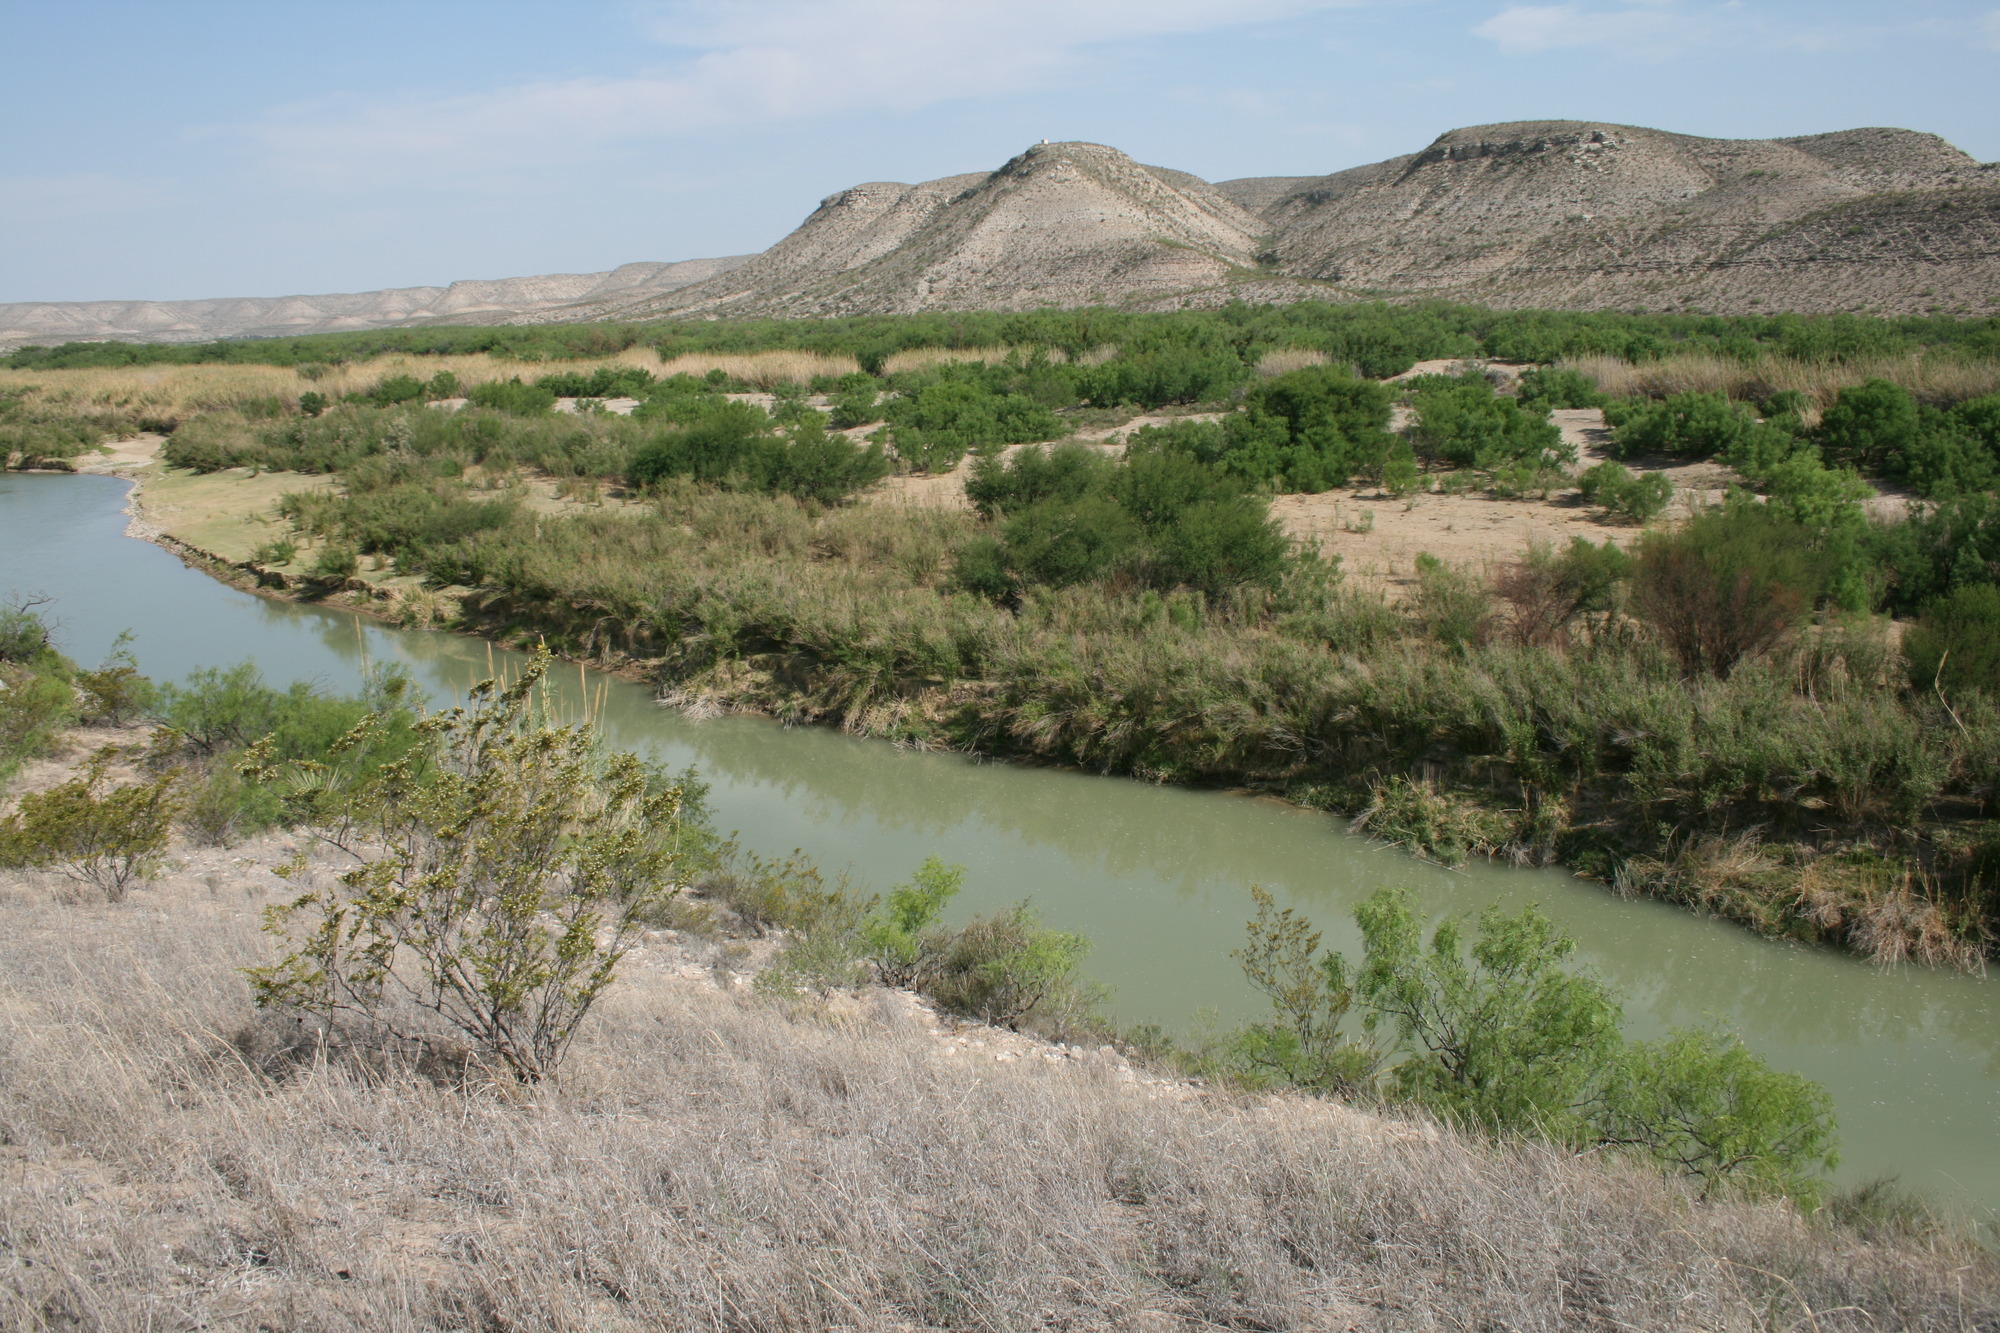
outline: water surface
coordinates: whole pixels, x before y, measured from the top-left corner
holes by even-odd
[[[1268,800],[896,750],[888,744],[737,716],[696,722],[656,704],[644,686],[559,666],[554,681],[573,702],[590,690],[612,740],[678,767],[695,764],[711,784],[719,823],[760,854],[804,853],[878,889],[900,880],[932,853],[969,868],[961,916],[1030,898],[1052,924],[1086,933],[1095,944],[1088,971],[1111,988],[1118,1017],[1184,1028],[1206,1009],[1228,1022],[1257,1015],[1259,1004],[1228,957],[1249,912],[1247,886],[1257,883],[1316,917],[1334,945],[1359,952],[1348,911],[1378,886],[1409,884],[1436,913],[1537,901],[1581,941],[1580,956],[1626,994],[1634,1034],[1720,1018],[1775,1064],[1823,1082],[1836,1098],[1848,1181],[1891,1175],[1934,1196],[1985,1211],[2000,1204],[2000,990],[1984,979],[1911,968],[1888,970],[1828,951],[1769,942],[1659,903],[1627,902],[1562,872],[1479,865],[1449,872],[1345,834],[1339,821]],[[341,692],[357,687],[365,662],[402,662],[434,697],[447,697],[515,656],[456,635],[393,630],[348,613],[269,600],[208,579],[156,546],[123,536],[125,483],[108,477],[0,474],[0,595],[45,592],[63,650],[91,664],[127,629],[143,670],[163,680],[251,658],[275,683],[304,678]]]

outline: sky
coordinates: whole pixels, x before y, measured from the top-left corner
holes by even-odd
[[[826,195],[866,180],[916,181],[994,167],[1039,139],[1089,140],[1207,178],[1316,175],[1417,150],[1450,128],[1523,119],[1595,120],[1719,137],[1777,137],[1880,124],[1937,133],[1983,161],[2000,159],[2000,10],[1989,0],[1556,0],[564,0],[344,0],[338,5],[288,0],[0,0],[9,71],[0,98],[0,301],[186,298],[356,291],[752,252],[778,241]]]

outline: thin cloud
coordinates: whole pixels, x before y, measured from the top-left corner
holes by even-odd
[[[1473,28],[1475,34],[1493,41],[1507,54],[1532,54],[1568,48],[1609,47],[1657,52],[1662,41],[1679,48],[1710,37],[1709,25],[1696,21],[1693,16],[1658,5],[1618,10],[1588,10],[1577,4],[1512,6]]]
[[[1472,28],[1473,33],[1494,42],[1505,55],[1529,55],[1568,49],[1598,48],[1615,51],[1628,60],[1658,61],[1694,50],[1730,46],[1796,50],[1812,53],[1855,50],[1889,38],[1924,34],[1930,26],[1922,22],[1859,24],[1848,22],[1779,22],[1755,12],[1738,0],[1684,6],[1673,0],[1627,0],[1622,7],[1602,7],[1567,1],[1555,4],[1510,6]]]
[[[1188,35],[1344,8],[1359,0],[955,0],[945,5],[932,0],[693,0],[648,11],[648,35],[681,53],[679,60],[627,76],[532,83],[471,95],[365,105],[325,103],[287,108],[242,131],[287,171],[337,184],[435,171],[505,170],[538,153],[586,154],[622,142],[666,138],[733,126],[867,110],[911,111],[945,102],[1030,90],[1083,72],[1099,49],[1119,42]]]

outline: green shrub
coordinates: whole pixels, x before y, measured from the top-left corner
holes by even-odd
[[[1458,651],[1484,641],[1492,614],[1491,594],[1483,579],[1470,570],[1451,567],[1428,553],[1419,553],[1414,563],[1418,587],[1412,601],[1414,611],[1435,641]]]
[[[882,419],[878,408],[879,392],[876,382],[866,375],[844,377],[832,399],[829,424],[836,429],[850,429]]]
[[[1495,579],[1494,592],[1510,606],[1509,627],[1515,640],[1525,646],[1542,647],[1557,643],[1579,616],[1615,609],[1619,587],[1630,575],[1632,558],[1608,538],[1600,548],[1579,536],[1559,555],[1547,544],[1537,543]]]
[[[1902,643],[1912,687],[1919,690],[1941,689],[1953,697],[1975,690],[2000,698],[2000,588],[1992,584],[1976,584],[1960,588],[1927,604],[1918,619],[1906,630]]]
[[[1027,582],[1055,589],[1096,580],[1127,559],[1140,541],[1141,527],[1112,499],[1097,494],[1073,500],[1051,499],[1028,508],[1007,521],[1003,534],[1007,566]]]
[[[517,377],[506,381],[491,381],[473,387],[466,396],[472,406],[490,409],[517,416],[536,416],[549,412],[554,406],[557,394],[543,384],[525,385]]]
[[[1391,390],[1332,367],[1315,367],[1287,373],[1253,386],[1245,397],[1245,410],[1225,418],[1219,441],[1204,432],[1159,440],[1162,446],[1180,448],[1251,484],[1286,491],[1317,492],[1343,485],[1355,475],[1378,473],[1390,447]]]
[[[0,663],[34,664],[53,652],[47,627],[43,620],[28,607],[0,606]]]
[[[1272,1000],[1276,1021],[1238,1043],[1239,1058],[1251,1072],[1351,1096],[1374,1090],[1376,1070],[1387,1065],[1382,1092],[1456,1123],[1504,1134],[1529,1133],[1574,1147],[1630,1151],[1702,1182],[1706,1192],[1784,1193],[1810,1203],[1823,1189],[1823,1173],[1837,1163],[1830,1098],[1817,1084],[1773,1070],[1732,1037],[1706,1030],[1678,1030],[1656,1043],[1628,1043],[1620,1032],[1622,1006],[1600,980],[1567,968],[1576,943],[1532,906],[1510,915],[1489,907],[1469,948],[1460,922],[1447,918],[1426,935],[1407,890],[1382,890],[1354,912],[1364,941],[1361,966],[1319,948],[1319,935],[1291,910],[1277,912],[1268,894],[1258,892],[1247,948],[1237,954],[1250,980]],[[1349,1015],[1358,1012],[1364,1036],[1348,1030]]]
[[[1061,1023],[1077,1019],[1089,1003],[1075,975],[1090,946],[1083,936],[1048,928],[1025,903],[1007,911],[980,917],[957,929],[933,933],[926,943],[918,987],[946,1009],[993,1025],[1017,1028],[1033,1017]]]
[[[373,387],[366,395],[369,400],[379,406],[392,406],[405,403],[422,401],[425,396],[425,384],[412,375],[400,374],[386,378]]]
[[[1635,475],[1615,461],[1603,461],[1584,471],[1577,479],[1579,491],[1586,500],[1634,523],[1644,524],[1664,513],[1672,498],[1673,488],[1670,479],[1662,472],[1651,472]]]
[[[1690,392],[1673,395],[1660,402],[1619,402],[1606,406],[1607,420],[1613,427],[1613,445],[1621,457],[1665,455],[1704,458],[1730,454],[1757,426],[1750,410],[1721,394]]]
[[[513,684],[486,681],[470,690],[467,706],[426,720],[420,746],[341,790],[327,784],[329,769],[313,760],[280,765],[261,747],[250,759],[258,781],[283,784],[294,808],[314,837],[359,852],[359,864],[326,887],[312,885],[269,917],[268,929],[283,942],[276,962],[248,970],[257,1005],[327,1016],[352,1015],[412,1041],[464,1040],[525,1084],[555,1077],[578,1031],[657,905],[676,892],[679,791],[655,784],[636,755],[606,752],[592,726],[554,726],[538,689],[551,661],[543,651]],[[335,747],[338,754],[374,743],[390,719],[374,717]]]
[[[1118,465],[1101,451],[1084,444],[1064,443],[1049,449],[1025,448],[1014,451],[1010,459],[995,451],[983,452],[973,460],[965,486],[966,495],[980,514],[987,517],[1015,513],[1048,499],[1074,500],[1106,488]]]
[[[1821,450],[1833,463],[1850,465],[1872,473],[1885,473],[1911,449],[1919,434],[1920,414],[1916,400],[1907,390],[1887,380],[1873,379],[1841,390],[1821,419],[1817,434]]]
[[[306,417],[317,417],[326,411],[330,404],[328,397],[319,391],[311,390],[301,394],[298,399],[299,412]]]
[[[1021,394],[992,392],[986,385],[966,377],[973,371],[948,366],[935,378],[888,401],[882,407],[883,419],[888,423],[897,454],[911,467],[925,471],[947,471],[967,454],[982,447],[1053,440],[1069,433],[1068,425],[1042,405]]]
[[[1574,448],[1564,444],[1559,430],[1540,406],[1526,407],[1519,401],[1496,394],[1485,377],[1474,372],[1461,376],[1423,376],[1411,383],[1408,393],[1418,421],[1410,436],[1419,455],[1459,466],[1492,470],[1523,462],[1537,467],[1559,467],[1574,459]]]
[[[1597,387],[1596,382],[1582,372],[1562,367],[1543,366],[1526,370],[1519,378],[1517,392],[1522,408],[1544,414],[1553,409],[1577,409],[1601,407],[1607,400]]]
[[[889,464],[878,445],[858,446],[843,436],[828,434],[816,412],[779,434],[766,414],[747,404],[725,403],[707,407],[681,428],[656,434],[636,449],[623,469],[634,486],[653,486],[671,477],[685,477],[708,484],[834,503],[885,477]]]
[[[311,571],[313,579],[323,583],[340,584],[354,577],[359,570],[359,554],[354,547],[345,543],[332,543],[323,548],[316,557]]]
[[[1632,604],[1635,613],[1656,630],[1687,674],[1727,676],[1743,659],[1773,647],[1791,632],[1811,608],[1825,576],[1794,524],[1763,506],[1748,505],[1702,514],[1676,533],[1649,532],[1641,542],[1634,574]]]
[[[182,801],[178,774],[170,771],[147,780],[120,787],[106,786],[106,769],[119,752],[112,748],[97,752],[80,777],[42,792],[23,794],[13,815],[0,822],[0,864],[55,868],[72,879],[95,886],[111,901],[122,901],[132,883],[151,877],[161,866]]]
[[[1393,443],[1385,456],[1380,480],[1382,489],[1393,497],[1402,498],[1423,488],[1423,476],[1411,444],[1405,439],[1399,438]]]

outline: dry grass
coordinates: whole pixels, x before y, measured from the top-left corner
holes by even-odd
[[[968,362],[991,364],[1005,361],[1015,349],[1003,346],[973,348],[917,348],[894,353],[883,361],[884,374],[896,374],[933,369],[943,365]]]
[[[1331,364],[1331,358],[1323,351],[1307,348],[1286,348],[1270,351],[1258,360],[1256,371],[1262,376],[1271,377],[1302,369]]]
[[[686,374],[700,376],[718,368],[731,377],[768,390],[783,382],[807,384],[815,377],[853,374],[860,372],[860,365],[853,357],[800,351],[770,351],[744,354],[687,354],[664,360],[653,354],[656,375]]]
[[[1861,359],[1845,362],[1804,361],[1768,355],[1749,362],[1706,354],[1689,354],[1636,364],[1608,356],[1585,357],[1562,363],[1591,377],[1603,391],[1618,396],[1663,396],[1686,391],[1720,392],[1739,400],[1758,401],[1784,390],[1803,392],[1821,411],[1832,405],[1840,390],[1876,377],[1894,381],[1928,402],[1951,403],[2000,391],[2000,363],[1918,355]]]
[[[1003,1064],[944,1042],[881,994],[833,1012],[792,1013],[653,967],[635,966],[579,1047],[562,1091],[457,1090],[411,1072],[284,1056],[281,1024],[251,1027],[240,966],[262,956],[255,911],[277,882],[220,852],[121,905],[65,903],[18,879],[0,888],[0,1325],[15,1329],[1182,1329],[1991,1329],[1995,1278],[1986,1259],[1939,1242],[1867,1244],[1771,1205],[1695,1205],[1658,1177],[1532,1147],[1492,1148],[1428,1127],[1290,1097],[1247,1100],[1129,1081],[1102,1058]]]
[[[636,365],[657,375],[688,374],[700,376],[715,368],[766,390],[783,380],[807,384],[814,376],[850,374],[860,370],[854,358],[793,351],[682,356],[663,361],[652,348],[632,348],[614,357],[560,362],[521,361],[478,354],[458,356],[385,356],[317,371],[317,378],[308,378],[292,368],[249,365],[206,365],[37,370],[0,370],[0,390],[32,388],[31,401],[81,411],[113,411],[150,419],[174,419],[196,412],[236,408],[263,401],[295,409],[299,395],[312,389],[330,395],[366,391],[390,376],[406,374],[425,380],[448,370],[466,387],[514,378],[529,381],[560,370],[587,374],[602,366]]]

